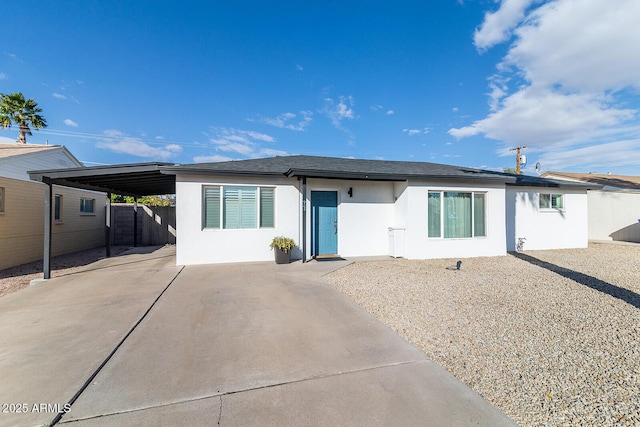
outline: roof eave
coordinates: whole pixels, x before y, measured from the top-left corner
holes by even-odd
[[[207,175],[230,176],[241,176],[264,177],[287,177],[283,172],[270,172],[248,171],[226,170],[216,170],[205,168],[192,168],[170,167],[163,167],[159,169],[162,174],[171,175]]]

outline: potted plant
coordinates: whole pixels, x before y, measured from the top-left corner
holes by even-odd
[[[295,243],[293,239],[282,236],[277,236],[279,237],[274,237],[269,247],[275,252],[275,262],[278,264],[287,264],[290,262],[291,252],[294,247],[295,247]]]

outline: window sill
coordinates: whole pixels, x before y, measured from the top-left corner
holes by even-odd
[[[94,213],[82,213],[81,211],[80,216],[96,216],[96,214]]]
[[[566,209],[552,209],[554,208],[549,209],[545,209],[541,208],[540,210],[539,208],[539,212],[544,213],[565,213],[566,211]]]
[[[428,237],[428,240],[451,241],[454,240],[462,240],[466,241],[473,240],[479,240],[488,239],[488,236],[477,236],[475,237],[469,237],[453,238],[433,237]]]
[[[57,220],[55,222],[54,220],[54,225],[63,225],[64,223],[63,221]]]
[[[258,228],[202,228],[201,231],[212,232],[220,232],[241,231],[251,231],[270,230],[274,230],[277,228],[275,227],[260,227]]]

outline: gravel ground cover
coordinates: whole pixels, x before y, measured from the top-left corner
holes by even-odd
[[[518,423],[525,426],[640,425],[640,245],[592,244],[587,249],[527,251],[521,259],[513,256],[464,259],[460,271],[446,269],[456,264],[456,259],[417,261],[399,260],[358,262],[325,276],[332,284],[370,312]]]
[[[5,269],[0,271],[0,297],[12,293],[29,286],[31,280],[43,277],[42,270],[42,261],[36,261]],[[97,261],[105,257],[106,253],[104,246],[99,248],[90,249],[69,254],[52,257],[51,262],[51,277],[57,277],[75,272],[79,270],[86,265]],[[111,246],[111,255],[116,256],[129,249],[129,246]]]

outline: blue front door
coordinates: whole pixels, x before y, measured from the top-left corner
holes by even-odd
[[[337,220],[337,192],[333,191],[311,191],[311,206],[312,210],[311,214],[312,232],[312,255],[318,255],[337,254],[337,231],[338,227]]]

